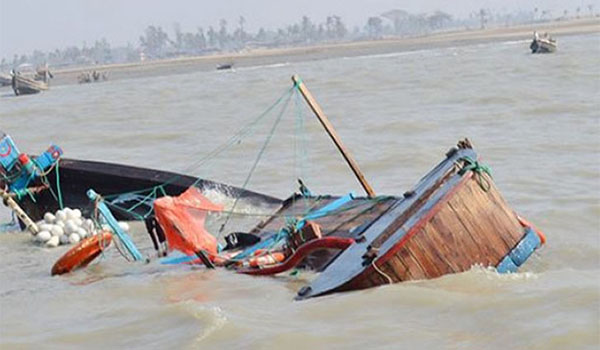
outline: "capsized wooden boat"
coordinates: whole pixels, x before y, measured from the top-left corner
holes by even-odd
[[[295,76],[293,80],[313,111],[321,122],[355,174],[368,196],[360,198],[351,195],[346,198],[304,196],[291,198],[284,202],[280,210],[250,232],[260,236],[261,241],[235,255],[237,272],[255,275],[269,275],[283,272],[300,264],[321,272],[313,282],[299,291],[297,298],[302,299],[338,292],[368,288],[384,284],[410,280],[435,278],[445,274],[463,272],[475,265],[490,266],[501,272],[515,272],[545,240],[544,235],[519,217],[508,205],[495,186],[488,168],[478,162],[478,157],[468,139],[461,141],[446,154],[446,158],[402,196],[377,196],[331,126],[330,122],[300,79]],[[240,259],[247,259],[258,251],[266,249],[267,256],[277,252],[276,247],[283,237],[285,260],[252,267],[252,260],[240,263]]]
[[[403,197],[390,200],[380,215],[365,222],[361,229],[354,229],[349,236],[355,242],[333,259],[313,282],[299,291],[297,298],[302,299],[338,292],[368,288],[380,285],[411,280],[436,278],[445,274],[463,272],[475,265],[496,267],[499,272],[515,271],[545,240],[542,234],[526,223],[510,208],[498,191],[485,167],[477,162],[477,155],[468,142],[462,142],[448,153],[447,157],[422,179],[413,190],[406,192]],[[338,235],[334,230],[330,235]]]
[[[301,195],[296,195],[283,202],[278,199],[234,187],[166,172],[104,163],[61,159],[55,172],[48,171],[47,184],[57,192],[61,191],[60,182],[64,184],[63,192],[75,194],[66,205],[76,207],[89,205],[84,193],[91,187],[104,194],[123,193],[117,199],[131,209],[116,213],[126,218],[142,208],[139,204],[153,205],[134,195],[141,188],[161,188],[164,194],[179,195],[192,186],[203,189],[212,188],[231,193],[232,198],[245,198],[260,204],[268,203],[279,206],[279,210],[255,227],[248,235],[258,240],[243,246],[232,244],[233,250],[221,255],[214,244],[210,250],[192,243],[195,234],[203,230],[205,212],[217,210],[196,206],[195,220],[187,214],[175,219],[197,223],[193,225],[175,225],[171,218],[157,222],[169,236],[180,241],[187,262],[196,255],[206,267],[225,266],[242,273],[258,275],[277,274],[301,264],[321,272],[316,279],[299,291],[297,298],[301,299],[410,280],[434,278],[447,274],[465,271],[476,265],[495,267],[500,272],[516,271],[545,240],[544,235],[518,216],[508,205],[496,188],[487,167],[479,163],[478,156],[467,139],[461,141],[447,153],[445,158],[411,189],[400,196],[377,196],[320,108],[299,77],[293,76],[294,83],[322,124],[367,193],[367,197],[345,196],[314,196],[301,187]],[[56,207],[56,199],[45,193],[27,210],[33,211],[49,202]],[[5,137],[0,147],[0,163],[14,164],[15,159],[3,156],[11,146]],[[120,228],[107,208],[102,214],[116,233]],[[19,156],[22,168],[26,169],[27,159]],[[200,198],[200,191],[193,190],[200,202],[211,203]],[[95,203],[102,212],[104,203],[98,199]],[[182,211],[190,213],[191,200]],[[54,208],[45,208],[35,216]],[[129,253],[137,251],[133,243]],[[12,178],[10,165],[6,173]],[[54,155],[52,146],[47,153]]]

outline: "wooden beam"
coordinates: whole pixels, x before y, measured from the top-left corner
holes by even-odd
[[[0,197],[3,201],[6,206],[14,211],[20,220],[24,223],[26,228],[30,231],[31,234],[36,235],[39,231],[37,224],[32,221],[29,217],[20,207],[14,199],[12,198],[10,193],[0,188]]]
[[[330,122],[315,99],[306,87],[298,75],[292,76],[292,80],[299,90],[311,109],[319,120],[334,143],[337,147],[369,197],[375,197],[375,192],[365,178],[357,163],[343,144]]]

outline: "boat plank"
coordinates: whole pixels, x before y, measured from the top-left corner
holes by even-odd
[[[472,197],[477,199],[486,205],[479,207],[474,207],[464,204],[464,207],[469,211],[471,211],[473,216],[480,219],[484,224],[488,224],[485,230],[492,230],[496,233],[496,237],[505,244],[504,255],[517,244],[522,235],[522,229],[515,216],[510,209],[507,210],[506,202],[502,201],[496,194],[498,193],[496,188],[489,178],[490,188],[485,192],[478,183],[474,182],[468,189]]]
[[[443,274],[443,270],[438,267],[443,264],[433,254],[430,250],[425,249],[422,245],[420,237],[427,234],[423,229],[419,229],[419,230],[406,244],[405,249],[409,250],[412,255],[422,268],[426,274],[428,278],[434,278],[439,276]]]
[[[450,253],[445,243],[439,239],[441,235],[429,221],[423,228],[426,234],[420,235],[418,237],[420,243],[426,251],[428,251],[438,260],[438,269],[441,269],[443,274],[450,273],[459,271],[457,266],[448,259]]]
[[[435,215],[432,221],[440,235],[441,239],[444,241],[451,251],[451,258],[460,271],[468,270],[473,265],[473,261],[479,260],[487,253],[487,249],[483,246],[470,234],[468,230],[459,219],[458,214],[453,212],[449,206]]]
[[[480,246],[484,248],[487,255],[491,255],[495,257],[504,257],[510,248],[498,234],[499,227],[492,222],[492,216],[495,209],[489,205],[492,204],[483,196],[477,195],[477,189],[473,189],[473,185],[479,188],[477,181],[473,180],[465,189],[466,197],[458,196],[450,200],[450,207],[456,214],[474,240],[478,242]],[[473,205],[474,201],[478,205]]]

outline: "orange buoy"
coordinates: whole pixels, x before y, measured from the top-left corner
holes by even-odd
[[[265,255],[255,257],[249,260],[249,266],[252,267],[260,267],[266,265],[270,265],[279,263],[285,260],[285,256],[284,253],[280,252],[273,252],[271,253],[265,253]]]
[[[87,266],[92,261],[105,249],[110,245],[112,238],[110,231],[102,231],[95,235],[87,238],[83,240],[64,254],[54,265],[51,271],[51,275],[58,275],[70,272],[79,268]]]
[[[266,265],[270,265],[279,263],[285,260],[285,254],[282,252],[263,252],[263,255],[258,256],[254,256],[246,260],[237,262],[237,266],[240,267],[249,268],[247,267],[256,268],[261,267]]]

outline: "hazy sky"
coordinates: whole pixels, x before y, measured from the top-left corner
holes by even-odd
[[[402,9],[412,13],[429,12],[439,9],[456,16],[466,16],[472,11],[482,7],[497,11],[511,12],[520,9],[530,11],[535,7],[553,10],[553,15],[558,15],[566,8],[572,13],[578,5],[587,11],[587,3],[594,3],[596,9],[600,8],[600,0],[433,0],[266,0],[216,0],[210,1],[190,0],[0,0],[0,57],[12,58],[13,54],[28,54],[35,49],[46,51],[73,45],[81,46],[85,41],[89,44],[104,37],[114,46],[126,45],[128,41],[136,45],[145,27],[151,24],[160,25],[171,35],[175,22],[180,23],[183,31],[194,31],[199,26],[206,28],[211,25],[217,29],[220,18],[228,20],[230,30],[235,26],[240,15],[245,17],[247,30],[256,31],[259,27],[276,28],[299,20],[304,14],[317,22],[323,22],[326,16],[334,14],[340,15],[351,30],[355,25],[364,26],[367,18],[391,9]]]

